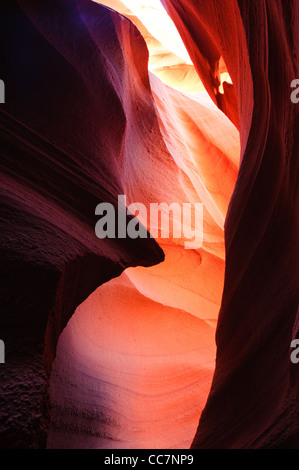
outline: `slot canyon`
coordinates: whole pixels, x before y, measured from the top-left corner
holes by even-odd
[[[0,365],[0,448],[97,449],[299,449],[299,365],[290,360],[292,341],[299,337],[299,105],[291,101],[292,81],[299,77],[299,0],[106,0],[4,0],[0,7],[1,66],[0,78],[5,84],[5,101],[0,106],[1,162],[1,277],[2,305],[0,337],[5,343],[5,363]],[[186,249],[188,231],[194,233],[195,222],[172,213],[171,226],[184,225],[181,237],[163,237],[163,222],[155,237],[98,238],[95,233],[97,205],[103,202],[118,207],[118,195],[126,195],[127,205],[140,202],[148,211],[152,204],[203,204],[202,245]],[[138,213],[139,222],[151,233],[150,221]]]

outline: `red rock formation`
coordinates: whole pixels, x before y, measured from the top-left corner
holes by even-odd
[[[137,30],[127,21],[120,21],[119,15],[90,2],[57,1],[45,2],[10,2],[1,2],[1,50],[2,78],[6,85],[6,103],[1,106],[1,205],[2,217],[1,244],[3,279],[3,312],[0,329],[7,351],[6,377],[18,376],[25,354],[33,356],[44,340],[45,329],[48,322],[47,361],[49,367],[55,355],[56,341],[77,306],[101,284],[120,274],[124,267],[138,265],[149,266],[164,259],[163,253],[154,240],[137,240],[101,241],[95,237],[95,206],[102,201],[117,202],[117,194],[123,194],[123,147],[128,119],[141,153],[145,153],[158,144],[167,153],[161,137],[150,93],[147,70],[147,49]],[[30,406],[19,411],[19,391],[10,382],[5,389],[16,390],[16,395],[3,393],[3,427],[0,442],[22,446],[34,431],[26,422],[31,419]],[[123,85],[130,69],[136,71],[131,74],[143,91],[142,100]],[[17,418],[11,427],[11,403],[15,404]],[[154,137],[152,141],[143,140],[143,129]],[[31,402],[25,381],[24,400]],[[130,118],[130,113],[138,113],[138,119]],[[143,57],[143,61],[138,60],[138,53]]]
[[[16,344],[14,367],[19,370],[27,338],[33,337],[32,346],[42,341],[47,323],[46,366],[50,372],[60,335],[51,383],[52,411],[48,447],[188,447],[201,448],[298,447],[298,371],[290,360],[290,342],[298,333],[298,140],[297,132],[299,108],[290,101],[290,81],[298,77],[299,9],[296,2],[231,0],[219,1],[162,0],[179,31],[200,78],[209,95],[185,95],[161,83],[158,78],[148,74],[146,45],[137,28],[117,13],[85,0],[57,0],[40,3],[36,0],[21,0],[1,3],[2,77],[6,85],[6,104],[0,106],[0,129],[2,141],[1,188],[3,219],[1,246],[4,262],[7,315],[0,320],[2,338]],[[127,194],[129,202],[201,201],[205,204],[203,248],[196,250],[183,250],[183,240],[164,242],[160,239],[101,241],[94,236],[94,209],[101,200],[116,203],[117,194]],[[173,74],[166,68],[160,76],[182,90],[178,85],[180,74]],[[20,436],[6,418],[3,435]],[[231,201],[239,164],[238,135],[234,123],[240,130],[241,166]],[[221,84],[220,73],[227,70],[234,84]],[[214,333],[221,305],[216,337],[218,355],[213,379],[215,353]],[[8,404],[17,411],[18,395],[10,395]],[[15,388],[11,377],[4,386],[4,391]],[[225,254],[223,234],[225,218]]]
[[[142,201],[146,206],[151,202],[195,200],[205,201],[204,222],[204,243],[201,249],[184,249],[184,240],[157,239],[165,254],[165,261],[150,268],[128,268],[120,277],[101,286],[80,305],[60,337],[51,380],[51,421],[48,443],[49,448],[81,447],[88,448],[188,448],[191,444],[198,420],[208,394],[214,369],[215,351],[214,335],[222,293],[224,270],[223,234],[224,204],[228,202],[236,174],[236,162],[239,151],[237,131],[224,115],[204,96],[194,101],[165,86],[152,76],[151,81],[164,138],[174,160],[165,160],[158,147],[153,153],[143,155],[136,174],[133,166],[125,190],[131,201]],[[222,178],[222,188],[217,183],[217,175]],[[139,156],[135,153],[133,161],[138,162]],[[195,149],[202,150],[199,159]],[[131,159],[132,148],[126,158]]]
[[[142,268],[127,269],[121,277],[103,285],[80,305],[61,336],[51,381],[51,396],[52,410],[48,444],[50,448],[63,447],[146,448],[161,447],[181,448],[190,446],[200,414],[207,397],[214,368],[215,351],[214,334],[222,292],[224,269],[223,225],[228,204],[236,180],[239,154],[239,138],[237,130],[204,93],[199,95],[184,95],[164,85],[150,74],[151,90],[154,96],[161,131],[169,154],[159,144],[151,152],[141,153],[136,138],[135,113],[129,114],[129,122],[124,149],[125,158],[123,186],[129,202],[139,201],[148,206],[152,202],[166,202],[203,201],[205,205],[204,220],[204,244],[201,250],[183,250],[184,240],[169,240],[157,239],[166,256],[165,261],[152,269]],[[142,97],[144,92],[130,74],[124,88]],[[74,429],[80,429],[80,432],[74,440]],[[148,221],[141,219],[145,226]]]
[[[223,56],[233,82],[238,104],[242,150],[240,171],[226,222],[226,263],[225,284],[217,332],[217,358],[216,369],[210,396],[193,443],[193,448],[246,448],[298,446],[298,413],[299,373],[289,359],[291,338],[298,335],[298,289],[299,284],[298,241],[298,153],[299,138],[297,132],[299,109],[290,101],[290,83],[298,76],[299,16],[298,2],[268,1],[251,2],[241,1],[217,2],[162,0],[178,28],[208,92],[213,96],[218,56]],[[215,99],[223,110],[235,121],[236,111],[227,95],[228,105],[219,102],[217,94]]]

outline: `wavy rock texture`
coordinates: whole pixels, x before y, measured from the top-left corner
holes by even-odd
[[[178,162],[168,162],[168,172],[163,173],[160,150],[142,156],[141,168],[133,185],[128,185],[125,192],[136,201],[161,201],[207,200],[206,206],[203,249],[187,251],[182,245],[184,241],[157,239],[165,254],[165,261],[151,268],[128,268],[120,277],[100,287],[78,308],[60,338],[51,380],[51,422],[48,441],[49,448],[65,447],[108,448],[183,448],[190,447],[199,417],[209,391],[215,363],[215,330],[223,286],[224,264],[224,244],[220,213],[226,196],[228,201],[230,196],[225,193],[226,188],[233,187],[236,170],[232,160],[238,156],[238,133],[227,119],[213,104],[205,105],[194,102],[165,87],[158,81],[156,85],[156,98],[161,118],[166,120],[164,131],[167,135],[169,148],[176,148],[174,155]],[[202,159],[197,159],[193,145],[209,148],[208,155],[218,161],[206,175],[206,153],[202,151]],[[212,141],[217,141],[217,133],[223,134],[228,129],[222,144],[233,157],[223,153]],[[222,178],[222,192],[216,183],[213,193],[212,186],[218,178]],[[167,99],[172,111],[165,108]],[[192,103],[198,111],[192,113]],[[147,173],[154,177],[148,182]],[[207,185],[215,196],[211,197]],[[211,126],[204,128],[207,121]],[[179,140],[186,141],[185,147]],[[219,217],[219,226],[215,221]]]
[[[101,241],[95,237],[95,206],[102,201],[116,202],[118,194],[124,194],[122,180],[130,170],[124,168],[124,147],[127,136],[136,136],[131,144],[141,155],[158,145],[164,148],[151,98],[146,64],[147,50],[138,32],[127,20],[121,21],[118,15],[90,2],[46,2],[11,2],[1,2],[1,40],[5,47],[1,48],[2,77],[6,85],[6,104],[1,106],[1,248],[3,280],[3,311],[0,330],[7,351],[5,378],[10,367],[12,376],[22,369],[23,356],[30,348],[39,353],[47,325],[46,363],[48,371],[55,355],[57,339],[77,306],[102,283],[120,274],[125,267],[137,265],[152,265],[164,259],[163,252],[153,240],[137,240]],[[32,442],[32,434],[27,437],[28,415],[25,406],[21,413],[17,412],[14,419],[18,424],[12,426],[3,419],[1,442],[22,446],[22,428],[27,440]],[[3,389],[2,410],[9,407],[13,400],[18,411],[20,398],[17,389],[13,399]],[[124,85],[130,68],[135,72],[130,75],[142,92],[142,99]],[[31,381],[29,375],[23,389],[28,388]],[[131,113],[138,113],[138,119],[130,118]],[[144,57],[144,62],[138,61],[137,53]],[[124,36],[122,49],[118,40]],[[36,400],[32,405],[38,415]],[[145,132],[153,138],[147,142]],[[103,43],[100,50],[96,42]]]
[[[213,96],[213,86],[219,55],[223,56],[233,82],[238,104],[242,150],[240,171],[226,222],[226,262],[225,283],[217,331],[217,358],[215,374],[208,402],[200,421],[197,433],[193,443],[193,448],[246,448],[298,446],[298,385],[299,375],[295,365],[290,362],[289,350],[291,339],[298,334],[298,288],[299,284],[298,255],[298,152],[299,138],[297,132],[299,109],[290,101],[290,82],[298,75],[299,19],[298,2],[266,1],[254,2],[238,1],[217,2],[162,0],[165,6],[178,27],[196,67],[208,91]],[[231,106],[225,107],[226,96],[220,105],[229,116],[235,116],[235,111]],[[239,52],[233,55],[232,47]]]
[[[298,74],[298,32],[299,10],[296,2],[201,1],[167,0],[162,1],[176,25],[194,65],[173,56],[173,52],[152,29],[138,18],[140,29],[145,28],[154,72],[148,75],[146,44],[137,29],[120,14],[85,0],[42,2],[24,0],[1,5],[1,38],[7,47],[2,53],[3,75],[7,88],[6,104],[1,106],[3,224],[1,249],[7,265],[5,291],[6,315],[1,318],[1,334],[24,349],[24,337],[32,337],[32,345],[42,340],[47,325],[45,360],[49,375],[55,355],[50,386],[51,410],[44,404],[51,416],[47,447],[135,448],[140,447],[249,448],[298,446],[298,370],[290,361],[289,350],[292,337],[298,335],[298,163],[298,109],[290,100],[290,83]],[[94,207],[103,200],[115,203],[117,194],[126,194],[129,202],[204,202],[204,244],[199,250],[184,250],[184,240],[99,241],[94,235]],[[221,91],[221,72],[230,74],[233,85],[225,82]],[[130,17],[133,10],[124,11],[122,1],[110,5]],[[14,432],[8,421],[2,429],[4,435]],[[21,428],[27,416],[14,416]],[[178,64],[187,79],[182,87]],[[12,333],[13,325],[19,325],[15,337]]]
[[[151,86],[159,119],[160,127],[169,155],[159,145],[151,152],[139,153],[134,132],[126,139],[125,158],[130,168],[123,183],[129,204],[137,200],[149,207],[150,202],[204,202],[204,244],[201,250],[185,250],[182,246],[185,240],[169,240],[157,239],[165,254],[165,261],[154,268],[128,268],[121,277],[102,286],[79,307],[61,336],[51,379],[51,422],[47,447],[160,448],[182,448],[189,447],[208,394],[214,369],[215,355],[214,336],[223,285],[224,265],[223,224],[229,200],[236,180],[239,154],[239,138],[237,130],[205,94],[188,96],[166,86],[151,74]],[[134,80],[126,87],[142,97],[143,89],[137,87]],[[138,116],[131,115],[133,123]]]

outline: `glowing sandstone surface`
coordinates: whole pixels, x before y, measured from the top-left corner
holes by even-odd
[[[52,372],[50,388],[51,402],[51,421],[48,439],[48,448],[190,448],[211,386],[216,356],[215,331],[223,288],[225,262],[224,243],[224,223],[230,198],[236,181],[240,154],[239,133],[229,119],[219,110],[206,91],[173,24],[159,2],[121,1],[110,0],[102,3],[124,14],[134,22],[145,37],[149,50],[149,70],[150,85],[162,137],[169,153],[158,147],[150,152],[140,152],[139,139],[144,140],[149,129],[144,129],[144,136],[134,134],[134,109],[127,116],[128,128],[123,149],[129,162],[122,181],[128,203],[141,202],[148,206],[152,202],[204,202],[204,246],[197,250],[184,250],[184,240],[157,240],[165,254],[165,261],[155,266],[128,268],[118,277],[102,285],[79,306],[60,336]],[[137,77],[130,82],[130,90],[142,95],[142,85]],[[230,81],[223,64],[224,78]]]

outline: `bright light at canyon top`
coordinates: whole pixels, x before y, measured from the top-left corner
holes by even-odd
[[[205,91],[204,87],[197,73],[183,41],[178,32],[175,25],[164,8],[160,0],[96,0],[96,2],[108,6],[131,20],[140,31],[147,45],[149,52],[149,61],[148,65],[149,71],[158,77],[164,83],[182,92],[192,94]],[[226,81],[232,83],[230,77],[222,60],[220,62],[220,83],[219,92],[223,94],[223,82]]]
[[[149,34],[164,46],[172,53],[179,57],[184,63],[191,65],[192,62],[180,36],[171,18],[169,17],[160,0],[106,0],[97,2],[99,3],[107,5],[119,12],[125,13],[129,16],[131,12],[136,17],[137,17],[147,30]],[[127,7],[128,11],[124,11],[123,6]]]
[[[160,0],[123,0],[123,3],[135,14],[148,30],[150,34],[162,44],[171,52],[183,60],[183,62],[192,66],[192,62],[180,36],[174,24],[161,3]]]

